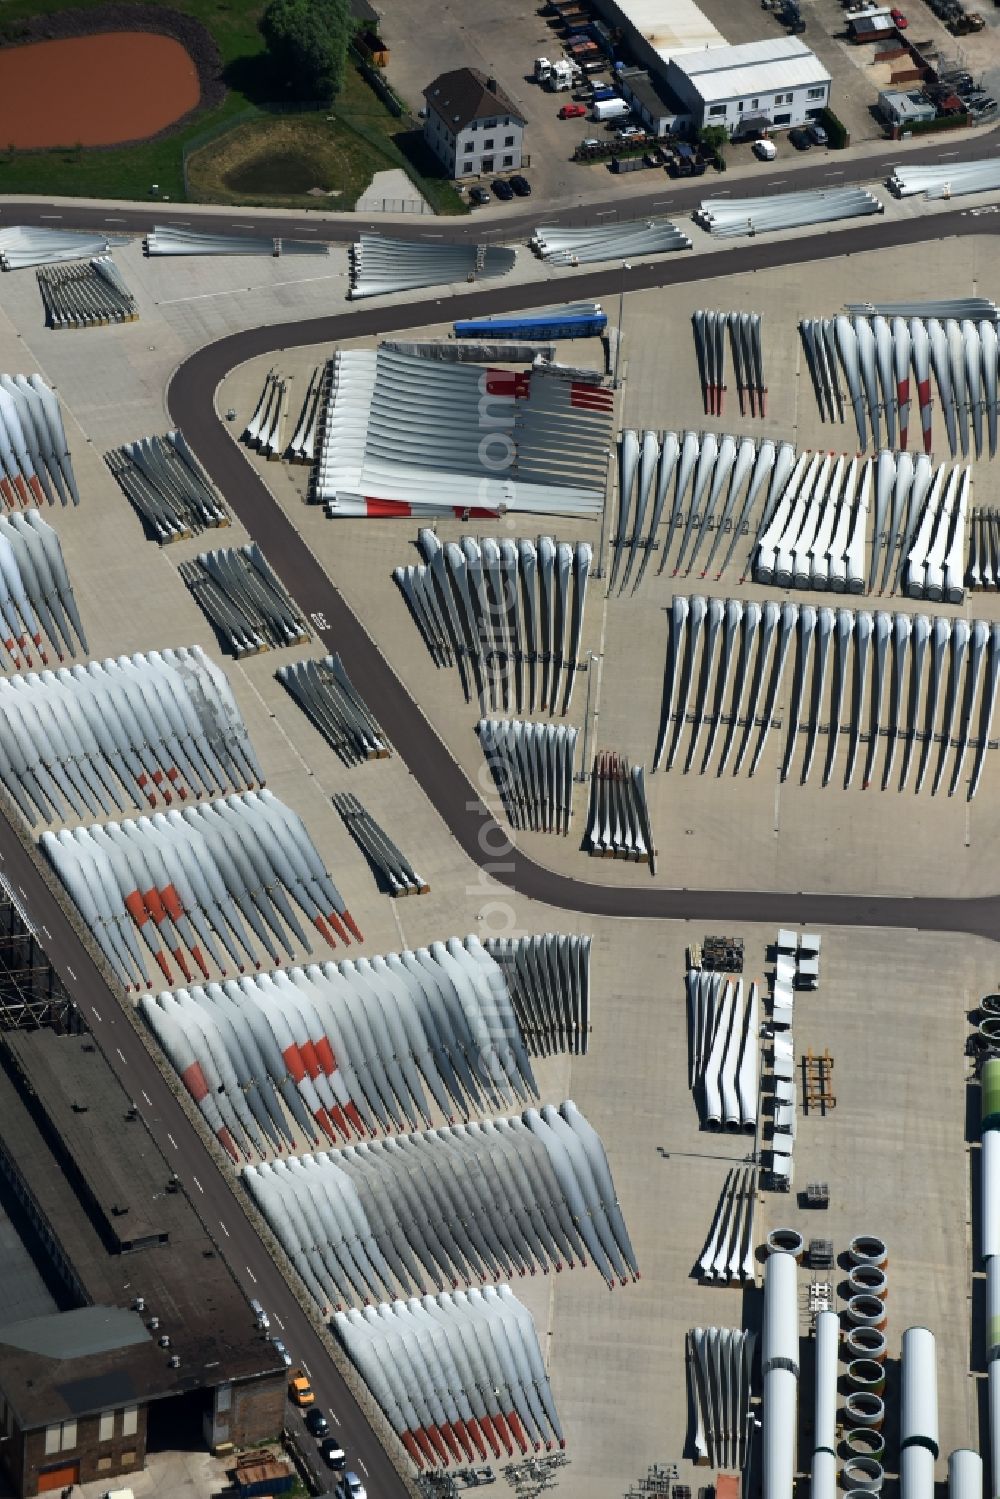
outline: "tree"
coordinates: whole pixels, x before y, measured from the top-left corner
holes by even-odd
[[[729,136],[728,131],[724,125],[706,125],[699,130],[698,137],[701,144],[717,155],[721,155],[723,149],[729,142]]]
[[[353,30],[348,0],[271,0],[262,17],[260,25],[277,75],[293,94],[302,99],[330,101],[339,93],[343,82],[347,49]]]

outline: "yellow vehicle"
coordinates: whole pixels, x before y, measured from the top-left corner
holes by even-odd
[[[290,1400],[300,1408],[305,1408],[314,1404],[315,1400],[315,1395],[308,1380],[304,1375],[301,1369],[292,1372],[289,1382],[288,1391]]]

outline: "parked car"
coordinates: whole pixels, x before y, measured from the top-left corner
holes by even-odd
[[[523,197],[530,196],[532,191],[530,182],[522,174],[517,174],[509,179],[511,187],[516,196]]]
[[[772,161],[776,159],[777,155],[777,150],[775,145],[772,141],[762,138],[754,142],[752,148],[754,154],[762,161]]]
[[[337,1490],[338,1499],[367,1499],[366,1489],[355,1472],[347,1471],[338,1485]]]
[[[321,1444],[320,1450],[326,1465],[335,1471],[343,1471],[346,1467],[346,1455],[336,1437],[327,1437]]]
[[[470,189],[469,196],[470,203],[474,206],[483,206],[489,203],[491,199],[489,192],[484,188],[480,186],[476,186]]]
[[[994,98],[988,96],[969,105],[970,113],[977,117],[983,117],[996,111],[998,107],[997,102]]]
[[[266,1331],[270,1325],[269,1318],[267,1314],[259,1300],[253,1299],[250,1304],[255,1317],[258,1328]]]
[[[506,179],[498,178],[491,183],[493,194],[501,201],[508,201],[512,200],[514,196],[514,191]]]
[[[621,129],[617,132],[619,141],[628,141],[645,138],[645,132],[641,127],[629,125]]]
[[[825,128],[816,121],[812,121],[806,128],[814,144],[821,146],[827,146],[829,139]]]
[[[788,138],[790,142],[796,150],[803,151],[809,150],[814,143],[811,134],[804,128],[796,128],[789,131]]]
[[[323,1412],[317,1407],[313,1406],[307,1411],[304,1419],[307,1430],[316,1438],[325,1438],[329,1433],[329,1424]]]
[[[581,103],[568,103],[560,107],[558,114],[558,118],[563,120],[587,116],[587,107]]]
[[[272,1344],[275,1350],[282,1359],[286,1368],[290,1368],[292,1364],[292,1359],[284,1343],[279,1338],[272,1339]]]
[[[897,7],[890,9],[890,17],[897,29],[901,31],[907,29],[908,25],[908,19]]]

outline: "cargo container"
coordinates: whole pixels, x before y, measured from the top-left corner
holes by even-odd
[[[630,106],[625,100],[619,97],[595,101],[592,113],[592,118],[597,121],[605,121],[626,118],[630,112]]]

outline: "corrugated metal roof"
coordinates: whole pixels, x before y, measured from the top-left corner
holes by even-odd
[[[616,7],[626,23],[635,28],[665,61],[676,55],[690,51],[726,46],[726,40],[715,26],[691,0],[632,0],[616,0]]]
[[[829,82],[832,77],[815,54],[796,38],[784,38],[751,43],[675,59],[674,65],[690,79],[704,102],[720,101]]]

